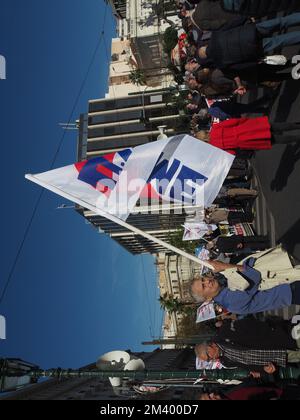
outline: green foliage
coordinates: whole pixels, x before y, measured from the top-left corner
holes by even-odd
[[[171,314],[174,313],[182,314],[191,315],[195,312],[195,309],[197,305],[193,302],[184,302],[165,293],[163,296],[160,296],[159,301],[162,308]]]
[[[176,91],[171,93],[167,95],[166,100],[166,106],[170,108],[175,108],[179,114],[180,113],[186,114],[186,106],[188,102],[187,97],[187,92],[180,92]],[[187,119],[186,124],[187,122],[187,128],[189,123],[189,119]]]
[[[185,314],[181,320],[180,321],[178,326],[177,335],[179,337],[183,337],[187,338],[195,336],[200,336],[201,334],[205,335],[214,333],[214,329],[212,328],[210,323],[205,322],[201,323],[196,323],[196,309],[194,309],[191,313]]]
[[[170,54],[171,50],[173,50],[176,46],[178,42],[178,34],[177,29],[173,28],[174,27],[170,27],[168,28],[167,28],[163,36],[163,41],[164,49],[166,53]]]
[[[185,251],[190,254],[194,255],[195,253],[195,249],[197,248],[198,244],[197,242],[193,241],[183,241],[182,239],[184,234],[184,230],[183,228],[170,235],[169,240],[171,244],[172,245],[180,249]]]
[[[182,85],[184,82],[183,72],[178,69],[172,62],[170,62],[167,67],[172,73],[175,81],[178,85]]]
[[[134,84],[138,86],[141,85],[145,85],[146,83],[146,79],[145,75],[143,71],[139,69],[131,71],[131,72],[129,76],[130,81]]]

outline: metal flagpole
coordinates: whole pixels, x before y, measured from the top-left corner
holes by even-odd
[[[138,235],[142,236],[147,239],[163,247],[196,263],[200,265],[208,268],[212,270],[214,269],[210,264],[205,261],[202,261],[198,258],[160,239],[155,237],[148,233],[131,225],[115,216],[100,209],[90,204],[79,198],[75,197],[68,193],[52,185],[42,181],[31,174],[27,174],[25,178],[55,193],[88,209],[92,211],[133,232]]]

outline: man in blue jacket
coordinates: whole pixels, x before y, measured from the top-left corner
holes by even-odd
[[[294,305],[300,305],[300,270],[299,273],[299,281],[292,284],[281,285],[265,291],[259,291],[259,287],[261,282],[261,273],[254,269],[255,258],[248,258],[243,266],[226,264],[215,261],[208,261],[214,268],[215,273],[219,273],[229,268],[236,268],[242,277],[247,280],[249,284],[249,288],[244,291],[232,291],[227,286],[227,281],[225,277],[219,274],[196,278],[192,281],[191,290],[193,295],[196,300],[209,302],[213,301],[232,313],[242,315],[246,315],[275,310]]]

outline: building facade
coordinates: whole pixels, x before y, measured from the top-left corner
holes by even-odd
[[[111,61],[109,69],[109,89],[106,98],[120,98],[138,92],[142,93],[147,88],[163,89],[168,88],[173,81],[173,77],[167,69],[153,68],[153,63],[148,63],[148,67],[141,70],[143,81],[139,81],[139,75],[136,79],[135,73],[140,71],[140,65],[132,48],[132,44],[128,38],[113,38],[111,46]]]
[[[175,7],[172,2],[149,0],[109,0],[118,24],[118,38],[112,40],[111,59],[109,74],[109,88],[106,97],[89,101],[87,114],[81,115],[78,123],[79,129],[77,157],[78,162],[121,151],[130,148],[156,141],[161,132],[160,126],[164,126],[164,133],[169,136],[186,132],[187,119],[178,109],[174,95],[174,80],[167,67],[168,61],[163,49],[162,36],[166,28],[176,21]],[[168,243],[171,235],[186,220],[186,213],[173,209],[166,213],[161,209],[149,212],[149,206],[137,203],[138,210],[127,219],[130,224]],[[166,249],[112,222],[77,205],[76,210],[91,224],[101,232],[110,236],[129,251],[134,254],[148,253],[155,254]],[[138,85],[136,79],[132,80],[132,73],[142,71],[146,80],[144,85]],[[163,9],[168,5],[168,12]],[[159,206],[159,202],[151,204]]]
[[[158,273],[160,293],[161,296],[167,295],[173,298],[177,298],[179,301],[190,302],[191,298],[189,286],[190,282],[195,276],[200,274],[201,266],[186,258],[178,255],[172,255],[164,253],[159,253],[156,258],[156,262],[158,269]],[[174,313],[170,314],[166,311],[163,327],[163,339],[175,338],[178,333],[178,328],[183,316],[182,314]]]
[[[171,25],[179,25],[180,21],[177,16],[176,7],[172,1],[154,0],[127,0],[126,5],[118,0],[111,2],[117,18],[118,30],[118,34],[121,40],[127,40],[129,43],[139,69],[143,72],[148,86],[157,86],[167,87],[172,80],[172,75],[168,70],[169,58],[164,50],[163,43],[163,36],[167,28]]]

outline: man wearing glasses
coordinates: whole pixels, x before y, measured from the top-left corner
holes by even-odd
[[[290,268],[280,271],[280,269],[276,270],[274,257],[278,257],[278,265],[283,264],[288,255],[279,249],[275,249],[272,257],[272,251],[262,259],[250,257],[244,261],[243,265],[232,265],[214,261],[208,261],[214,268],[214,274],[202,277],[195,277],[191,283],[191,293],[195,300],[201,302],[214,302],[234,314],[243,315],[247,315],[280,309],[292,305],[300,305],[300,271],[298,267],[292,267],[290,262]],[[231,290],[228,286],[228,280],[232,276],[236,283],[239,282],[246,284],[245,290]],[[271,266],[266,272],[264,261],[274,261],[274,271]],[[269,286],[279,284],[266,290],[261,290],[269,280]]]

